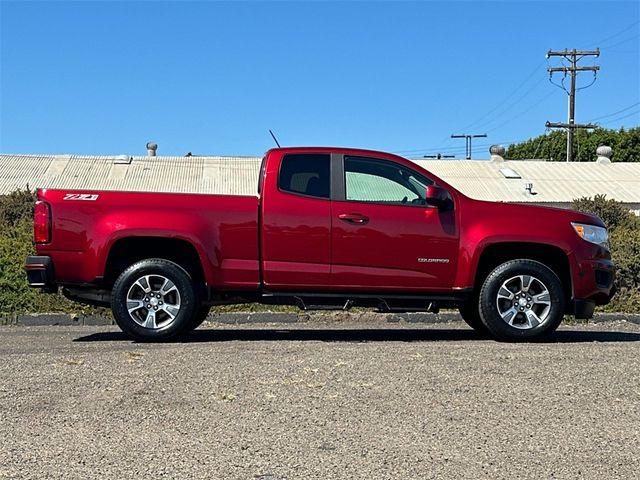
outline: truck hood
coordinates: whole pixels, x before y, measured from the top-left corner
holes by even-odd
[[[478,204],[482,210],[495,212],[497,207],[500,216],[506,219],[522,219],[535,220],[544,219],[546,223],[552,224],[558,222],[579,222],[604,227],[606,226],[598,216],[569,209],[534,205],[509,203],[490,202],[474,200],[472,201]]]

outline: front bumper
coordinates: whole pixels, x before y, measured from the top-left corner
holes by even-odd
[[[608,259],[593,259],[580,262],[577,278],[574,276],[574,291],[575,297],[573,301],[573,313],[577,319],[587,319],[592,318],[596,305],[607,305],[616,292],[615,282],[615,268],[612,262]]]
[[[29,286],[33,288],[41,288],[43,291],[51,293],[56,292],[58,288],[55,282],[54,269],[53,262],[49,256],[28,256],[24,268],[26,272]]]
[[[572,302],[574,303],[573,313],[576,319],[589,319],[593,317],[594,311],[597,303],[593,300],[585,299],[576,299]]]

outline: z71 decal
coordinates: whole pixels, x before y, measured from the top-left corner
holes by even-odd
[[[99,195],[100,194],[65,194],[63,200],[75,200],[94,201],[98,199]]]

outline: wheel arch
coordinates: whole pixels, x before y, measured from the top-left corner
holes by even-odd
[[[560,278],[567,305],[573,296],[572,280],[568,256],[562,249],[554,245],[531,242],[501,242],[489,245],[482,251],[479,257],[474,278],[474,290],[478,291],[485,279],[494,268],[508,261],[516,259],[527,259],[540,262],[552,270]]]
[[[201,258],[196,247],[185,239],[150,236],[132,236],[116,240],[110,247],[106,260],[104,272],[104,283],[108,286],[112,286],[120,274],[131,265],[139,261],[149,258],[161,258],[174,263],[186,271],[196,285],[202,289],[206,289],[206,279]]]

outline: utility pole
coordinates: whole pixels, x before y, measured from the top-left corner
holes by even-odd
[[[464,134],[456,135],[452,134],[450,138],[465,138],[466,142],[466,158],[467,160],[471,159],[472,151],[472,138],[483,138],[487,137],[487,134],[474,134],[472,135],[468,134]]]
[[[600,53],[599,49],[594,50],[582,51],[574,49],[570,51],[566,49],[562,51],[557,51],[549,50],[546,57],[562,57],[570,62],[570,66],[556,67],[549,67],[550,80],[555,72],[562,72],[566,76],[568,72],[571,77],[571,84],[570,91],[567,92],[569,97],[568,114],[568,123],[548,122],[545,124],[547,128],[565,128],[567,131],[567,156],[566,161],[569,162],[573,160],[573,138],[575,130],[579,128],[596,128],[596,126],[591,124],[575,124],[575,108],[576,78],[578,72],[587,71],[592,71],[594,75],[594,83],[596,74],[600,67],[598,66],[590,66],[578,67],[577,62],[585,56],[592,56],[599,57]],[[566,91],[563,84],[562,88]]]

